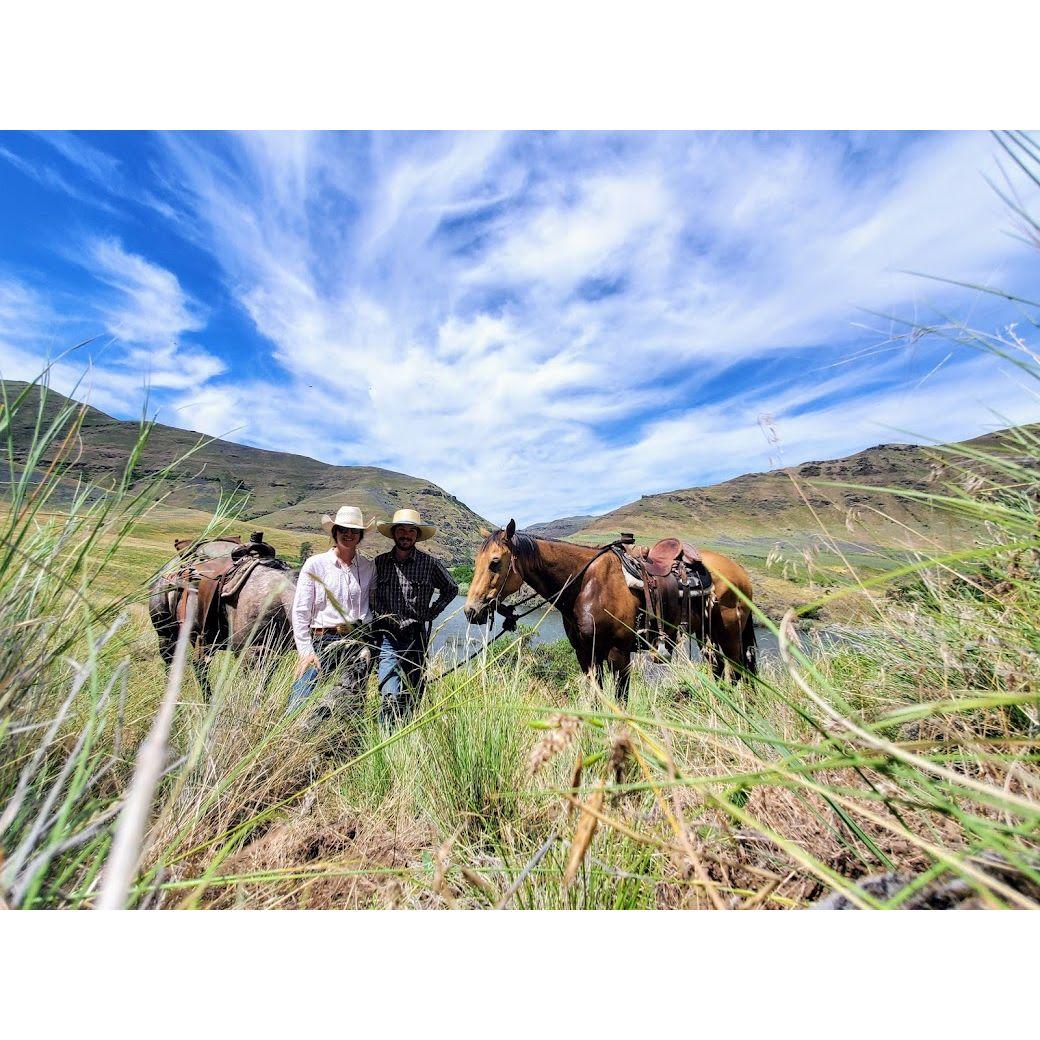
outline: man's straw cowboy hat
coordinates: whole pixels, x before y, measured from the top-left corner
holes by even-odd
[[[419,531],[417,541],[427,540],[435,536],[436,530],[435,526],[423,524],[417,511],[409,508],[397,509],[391,521],[378,522],[377,530],[386,537],[393,538],[393,527],[397,525],[405,525],[417,527]]]
[[[364,531],[368,529],[364,521],[361,510],[352,506],[344,506],[339,509],[334,517],[327,514],[323,515],[321,522],[323,528],[330,536],[334,526]]]

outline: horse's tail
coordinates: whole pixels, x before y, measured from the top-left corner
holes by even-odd
[[[742,664],[748,675],[753,676],[757,675],[757,642],[755,633],[753,612],[749,609],[741,634]]]
[[[157,636],[159,652],[165,665],[172,664],[179,628],[179,624],[176,614],[176,600],[171,593],[171,585],[165,577],[159,576],[151,586],[148,606],[150,619]]]

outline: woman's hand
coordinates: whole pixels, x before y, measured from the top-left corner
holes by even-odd
[[[317,654],[312,652],[312,653],[302,656],[298,662],[294,678],[299,679],[308,669],[312,667],[320,673],[320,664]]]

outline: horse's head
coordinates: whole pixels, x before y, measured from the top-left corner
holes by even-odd
[[[520,588],[524,579],[516,565],[515,550],[512,540],[516,530],[515,521],[511,519],[505,529],[499,530],[488,536],[479,550],[474,561],[474,569],[464,610],[467,620],[474,624],[484,624],[495,605]]]

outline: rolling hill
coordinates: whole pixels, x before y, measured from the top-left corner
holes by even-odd
[[[347,502],[360,506],[366,517],[385,518],[402,506],[412,506],[438,528],[438,536],[423,547],[451,564],[471,561],[486,521],[454,496],[429,480],[375,467],[330,465],[304,456],[269,451],[158,424],[152,430],[136,472],[141,478],[161,470],[197,447],[192,456],[175,467],[177,482],[166,502],[172,513],[182,518],[210,513],[224,496],[237,495],[245,499],[239,514],[243,530],[272,528],[311,535],[316,545],[325,538],[319,526],[320,516]],[[82,449],[74,471],[94,483],[105,484],[121,474],[140,430],[137,422],[115,419],[92,407],[83,406]],[[12,430],[17,462],[24,462],[40,399],[40,390],[35,387],[13,417]],[[69,399],[49,389],[44,398],[43,415],[52,419]],[[375,533],[362,546],[367,555],[382,551],[390,544]],[[9,380],[5,383],[9,399],[26,386]]]
[[[677,536],[738,559],[749,569],[756,588],[755,600],[775,621],[788,608],[817,598],[821,592],[842,589],[851,592],[856,575],[880,574],[909,561],[917,548],[969,544],[979,525],[965,516],[897,495],[886,489],[956,496],[996,475],[995,469],[976,455],[1004,455],[1035,470],[1036,448],[1028,452],[1020,438],[1038,435],[1039,426],[1001,431],[958,444],[932,448],[905,444],[883,444],[844,458],[809,462],[765,473],[747,474],[719,484],[646,495],[594,519],[564,538],[588,544],[603,544],[623,532],[633,532],[640,543],[648,544],[663,536]],[[817,615],[824,620],[854,620],[865,605],[845,593]]]
[[[800,600],[831,572],[839,583],[847,562],[865,569],[886,569],[900,562],[908,551],[929,542],[951,544],[971,531],[970,521],[887,492],[891,488],[941,494],[985,477],[990,470],[975,454],[1000,452],[1027,463],[1031,457],[1013,431],[1002,431],[959,444],[938,448],[886,443],[841,459],[809,462],[765,473],[747,474],[719,484],[646,495],[599,517],[571,516],[527,528],[533,534],[599,544],[630,530],[644,543],[671,534],[736,557],[749,567],[776,606]],[[450,564],[471,563],[487,522],[457,498],[428,480],[376,467],[330,465],[307,457],[258,449],[157,424],[136,470],[141,476],[163,468],[195,449],[190,459],[176,465],[177,481],[164,508],[152,516],[152,529],[139,548],[160,564],[174,535],[189,535],[201,527],[223,495],[242,496],[238,534],[261,528],[290,560],[305,542],[321,547],[320,515],[347,501],[360,505],[367,516],[386,517],[400,506],[413,505],[439,528],[439,536],[424,547]],[[81,449],[75,473],[100,484],[121,474],[139,427],[84,406]],[[30,441],[39,392],[35,387],[12,423],[17,462],[23,461]],[[53,416],[69,399],[48,391],[43,414]],[[375,534],[362,545],[365,555],[375,555],[389,544]],[[26,384],[6,383],[9,396]],[[1018,436],[1035,436],[1040,427],[1030,427]],[[831,537],[827,547],[820,546],[824,531]]]

